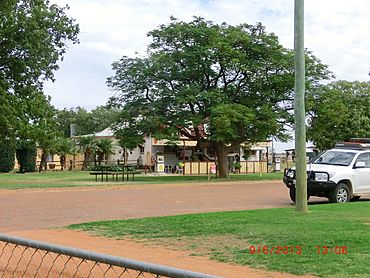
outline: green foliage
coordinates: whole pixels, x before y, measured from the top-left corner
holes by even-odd
[[[37,150],[36,145],[34,142],[30,141],[22,141],[17,144],[16,152],[16,156],[19,166],[19,171],[22,173],[28,172],[32,172],[36,171],[36,162]]]
[[[9,139],[2,139],[4,140],[0,140],[0,172],[4,172],[6,173],[12,171],[14,167],[15,161],[15,143],[13,140]]]
[[[243,105],[239,104],[220,104],[213,108],[211,112],[210,121],[210,130],[211,138],[216,141],[227,143],[232,143],[240,137],[240,133],[243,132],[251,134],[247,137],[252,138],[255,133],[254,131],[253,123],[255,123],[255,115],[254,111],[247,107]],[[261,137],[261,141],[265,139],[265,137]],[[246,126],[249,129],[246,132]]]
[[[58,137],[55,144],[55,150],[57,154],[58,154],[60,158],[61,170],[64,170],[66,166],[66,156],[70,154],[74,154],[73,155],[77,154],[77,147],[75,144],[75,142],[69,139],[62,137]]]
[[[0,138],[13,137],[22,137],[22,133],[39,117],[39,109],[47,100],[42,93],[42,88],[44,80],[54,80],[53,72],[58,69],[57,61],[63,58],[68,42],[76,43],[79,29],[74,20],[67,17],[66,13],[67,7],[61,8],[47,0],[34,0],[30,1],[20,0],[7,0],[2,2],[0,13]]]
[[[144,143],[145,141],[143,134],[139,131],[135,130],[134,128],[132,129],[126,128],[128,129],[121,129],[116,131],[115,134],[116,138],[118,138],[118,142],[121,147],[125,149],[133,149],[139,145],[140,144]]]
[[[113,142],[111,139],[107,138],[101,138],[95,142],[96,149],[96,153],[98,156],[98,160],[99,164],[103,159],[107,160],[109,154],[113,154],[114,153],[114,149]]]
[[[35,119],[31,126],[27,130],[27,134],[25,134],[23,138],[30,138],[37,143],[37,146],[42,150],[42,154],[40,163],[39,170],[46,170],[46,158],[48,154],[52,154],[57,152],[57,148],[58,142],[62,136],[58,129],[58,125],[55,120],[56,114],[56,110],[48,101],[39,107],[39,111],[40,115],[38,119]]]
[[[95,142],[95,137],[93,136],[80,136],[78,139],[78,149],[80,153],[83,153],[84,157],[83,165],[82,168],[83,170],[87,169],[88,163],[94,158],[92,158],[95,153],[96,149]]]
[[[88,170],[91,171],[103,171],[116,172],[131,171],[135,171],[135,167],[133,166],[124,167],[120,165],[95,165],[88,167]]]
[[[148,57],[129,58],[125,56],[113,64],[114,75],[108,79],[108,85],[118,93],[110,100],[111,104],[121,108],[122,112],[115,128],[125,135],[124,139],[132,142],[144,135],[151,135],[158,138],[178,139],[179,135],[184,135],[203,144],[216,149],[221,176],[227,176],[227,159],[222,159],[229,151],[243,142],[253,143],[264,140],[273,135],[280,138],[284,136],[286,124],[292,121],[291,113],[294,83],[294,69],[293,52],[279,44],[278,38],[272,33],[267,33],[261,24],[231,26],[224,23],[219,25],[198,17],[188,23],[172,18],[172,22],[148,33],[152,40],[148,47]],[[320,80],[329,78],[328,68],[309,52],[307,52],[307,88],[314,89]]]
[[[88,117],[89,113],[86,109],[79,107],[75,107],[77,108],[72,108],[68,109],[64,108],[63,110],[58,110],[57,112],[56,121],[58,122],[60,131],[63,132],[64,136],[68,138],[71,134],[70,133],[70,126],[71,124],[75,124],[77,125],[76,134],[74,135],[80,135],[93,133],[88,131],[86,132],[82,126],[83,124],[87,122]]]
[[[243,157],[246,161],[247,160],[251,157],[252,153],[252,150],[250,149],[246,149],[245,147]]]
[[[76,154],[77,152],[76,146],[74,142],[74,141],[71,140],[63,137],[59,137],[57,140],[55,149],[57,154],[60,156],[71,154]]]
[[[308,110],[311,111],[309,126],[307,130],[307,137],[315,143],[316,147],[322,150],[330,148],[334,146],[337,141],[344,141],[350,138],[365,137],[370,137],[370,82],[357,82],[337,81],[321,87],[315,94],[310,96],[308,104],[309,106]]]
[[[56,121],[58,122],[60,130],[63,132],[65,137],[70,137],[70,124],[76,124],[76,135],[84,135],[91,134],[102,131],[112,125],[118,116],[119,112],[116,108],[104,106],[99,106],[94,109],[88,112],[86,109],[79,107],[67,109],[59,110],[57,114]]]
[[[235,169],[241,169],[242,166],[240,162],[235,162],[233,166],[234,166]]]

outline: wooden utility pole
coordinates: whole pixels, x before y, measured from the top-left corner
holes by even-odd
[[[294,108],[295,134],[295,144],[296,166],[296,211],[301,212],[308,212],[307,197],[307,185],[306,162],[306,139],[305,116],[305,106],[304,102],[305,92],[305,64],[304,41],[304,0],[295,0],[294,23],[294,42],[295,64],[295,85]]]

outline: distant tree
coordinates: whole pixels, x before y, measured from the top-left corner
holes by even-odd
[[[119,112],[116,108],[112,108],[105,106],[99,106],[91,111],[87,111],[86,109],[79,107],[67,109],[59,110],[58,113],[57,120],[60,126],[60,130],[63,132],[66,137],[70,137],[70,124],[77,124],[76,131],[76,135],[84,135],[91,134],[102,131],[113,124]]]
[[[309,121],[309,125],[307,131],[307,138],[312,141],[319,149],[324,150],[333,147],[336,142],[346,140],[355,137],[370,137],[370,82],[359,82],[337,81],[321,87],[310,99],[308,110],[311,111]]]
[[[0,14],[0,138],[19,137],[18,132],[22,132],[23,128],[31,125],[35,116],[33,112],[37,111],[38,103],[33,99],[38,99],[45,80],[54,80],[53,72],[58,69],[57,61],[63,58],[68,42],[77,43],[78,26],[66,14],[67,7],[63,8],[51,3],[47,0],[2,0]]]
[[[148,55],[144,57],[129,58],[125,56],[113,64],[114,75],[108,79],[108,85],[116,91],[116,95],[109,102],[122,109],[121,118],[117,121],[116,130],[129,130],[134,140],[147,135],[175,140],[181,135],[198,141],[198,147],[209,147],[216,151],[220,177],[228,177],[227,153],[244,142],[251,144],[265,140],[272,136],[286,139],[285,130],[287,123],[292,122],[292,106],[294,82],[294,69],[293,52],[280,45],[276,35],[266,32],[264,27],[259,23],[255,25],[242,24],[237,26],[231,26],[224,23],[219,25],[198,17],[188,23],[172,19],[171,23],[149,32],[152,40],[148,47]],[[307,74],[307,90],[316,87],[320,80],[329,78],[330,74],[325,66],[308,51],[306,56]]]
[[[71,136],[70,131],[70,126],[71,124],[75,124],[77,125],[76,130],[76,134],[74,135],[82,135],[94,133],[92,131],[93,127],[89,126],[91,127],[86,128],[86,124],[89,120],[90,115],[88,111],[84,108],[78,106],[78,107],[74,108],[59,110],[57,113],[56,121],[58,122],[59,126],[59,128],[63,133],[65,137],[69,137]]]
[[[90,127],[94,127],[90,129],[92,133],[99,132],[111,126],[118,119],[119,111],[120,110],[114,107],[104,106],[98,106],[90,112],[87,124]]]

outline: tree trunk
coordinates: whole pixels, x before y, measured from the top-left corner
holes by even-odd
[[[124,165],[127,165],[128,163],[128,153],[127,148],[124,148]]]
[[[67,155],[63,154],[61,155],[60,156],[60,160],[61,170],[63,171],[65,168],[66,160],[66,156]]]
[[[97,158],[98,165],[101,165],[103,160],[104,160],[103,153],[99,152],[98,151]]]
[[[229,178],[228,162],[227,157],[227,152],[225,147],[223,143],[216,143],[216,149],[215,147],[217,159],[217,165],[218,169],[219,177],[224,178]]]
[[[82,170],[86,170],[87,168],[88,159],[90,158],[90,151],[85,151],[84,155],[84,159],[82,167]]]
[[[47,154],[43,151],[41,156],[41,160],[39,166],[39,172],[43,171],[44,169],[46,172],[47,168],[47,163],[46,158],[47,160]]]

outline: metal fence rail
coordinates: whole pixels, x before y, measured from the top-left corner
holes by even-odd
[[[4,234],[0,234],[0,277],[95,277],[167,277],[190,278],[215,278],[215,276],[149,263],[118,257],[98,253],[84,250],[52,244],[11,236]]]

